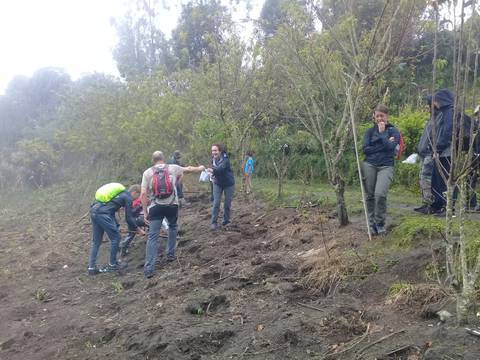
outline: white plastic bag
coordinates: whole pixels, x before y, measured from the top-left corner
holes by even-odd
[[[201,172],[199,179],[200,182],[210,182],[210,174],[205,170]]]
[[[417,153],[414,153],[410,155],[401,163],[408,164],[416,164],[418,160],[419,156]]]
[[[168,230],[169,228],[168,222],[167,221],[165,217],[162,222],[162,227],[164,230]]]

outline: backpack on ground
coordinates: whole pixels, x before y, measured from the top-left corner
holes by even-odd
[[[163,167],[153,167],[152,189],[154,196],[160,199],[164,199],[170,197],[174,191],[172,183],[168,169],[168,164]]]

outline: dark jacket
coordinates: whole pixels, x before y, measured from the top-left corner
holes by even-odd
[[[224,188],[231,186],[235,184],[234,174],[231,168],[229,159],[226,153],[222,153],[219,160],[212,159],[213,178],[213,182],[217,185]]]
[[[434,143],[432,145],[432,149],[435,149],[436,144],[436,152],[440,154],[440,156],[445,157],[451,156],[451,144],[453,127],[454,103],[454,96],[452,92],[445,89],[440,89],[434,95],[434,100],[439,103],[439,107],[435,109],[434,123],[432,126],[432,139],[434,139]]]
[[[400,141],[400,134],[396,128],[391,124],[387,123],[385,131],[383,133],[379,133],[377,124],[367,130],[364,136],[363,149],[365,156],[365,160],[366,162],[375,166],[393,166],[394,162],[395,150]],[[394,137],[394,141],[389,140],[390,137]]]
[[[115,214],[121,207],[125,207],[125,217],[128,227],[130,231],[136,231],[137,227],[136,223],[135,218],[132,211],[132,198],[130,192],[126,189],[107,203],[102,203],[97,201],[92,204],[90,211],[90,214],[109,215],[115,218]]]
[[[181,159],[182,158],[174,156],[171,157],[169,164],[174,164],[180,166],[184,167],[183,166],[183,162],[182,164]]]
[[[417,148],[419,155],[423,158],[432,154],[431,134],[432,128],[433,119],[431,117],[427,122],[425,126],[419,141]]]

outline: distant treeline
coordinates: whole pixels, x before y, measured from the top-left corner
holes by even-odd
[[[122,79],[94,73],[74,81],[60,68],[42,68],[30,77],[15,77],[0,100],[0,189],[16,186],[45,186],[92,165],[115,169],[126,177],[134,176],[147,166],[151,153],[159,148],[169,155],[176,149],[182,150],[189,163],[207,161],[211,142],[224,142],[236,166],[240,170],[245,151],[253,150],[258,175],[277,176],[275,156],[282,156],[281,147],[286,143],[290,145],[287,177],[313,180],[327,177],[322,137],[335,129],[337,120],[346,114],[346,80],[361,76],[363,67],[369,70],[370,56],[381,54],[382,46],[390,52],[385,57],[385,70],[378,76],[368,77],[356,91],[366,91],[355,111],[357,123],[369,123],[375,103],[384,102],[410,132],[406,135],[412,152],[425,118],[421,111],[422,97],[431,90],[434,29],[433,10],[423,1],[403,1],[394,6],[385,0],[325,1],[296,1],[266,0],[252,38],[247,40],[241,36],[238,24],[233,22],[230,8],[215,0],[196,1],[184,5],[179,22],[168,40],[159,29],[155,19],[161,3],[139,1],[137,8],[114,22],[120,40],[113,53]],[[452,63],[455,33],[446,21],[439,24],[436,87],[452,87],[453,75]],[[339,168],[346,181],[355,181],[353,141],[348,141]],[[470,41],[480,41],[478,15],[475,11],[466,23]],[[395,19],[387,24],[381,19]]]

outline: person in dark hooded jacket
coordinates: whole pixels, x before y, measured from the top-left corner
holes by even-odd
[[[389,187],[393,178],[394,159],[397,148],[400,142],[400,133],[393,125],[388,123],[388,109],[383,105],[378,105],[373,113],[375,125],[367,130],[364,137],[363,148],[365,159],[362,165],[362,173],[366,196],[366,202],[371,232],[375,235],[383,235],[386,233],[385,224],[387,205],[387,195]]]
[[[450,91],[446,89],[440,89],[433,94],[434,117],[431,130],[431,143],[433,159],[439,159],[435,163],[432,176],[432,193],[434,200],[430,206],[429,213],[442,215],[445,211],[446,199],[444,194],[447,189],[447,185],[443,177],[448,178],[450,170],[452,149],[452,138],[454,110],[454,94]]]
[[[433,98],[431,94],[424,98],[425,103],[428,108],[430,115],[426,123],[419,141],[417,148],[418,153],[421,159],[421,163],[419,177],[419,183],[422,196],[422,206],[414,208],[414,211],[427,214],[434,199],[433,198],[431,187],[433,169],[435,165],[432,156],[431,134],[434,118],[432,112],[433,108],[432,103]]]

